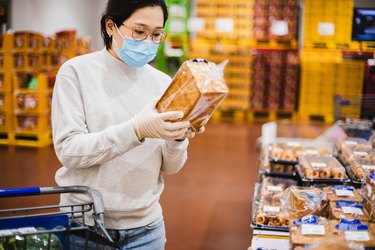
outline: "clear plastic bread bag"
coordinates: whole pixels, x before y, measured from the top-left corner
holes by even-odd
[[[291,186],[285,190],[283,194],[283,198],[281,201],[283,206],[288,213],[291,220],[295,220],[307,215],[314,215],[323,216],[326,212],[328,206],[328,202],[326,194],[321,190],[317,188],[311,187],[301,187]]]
[[[223,61],[222,63],[218,64],[202,59],[195,59],[186,61],[183,63],[174,77],[170,85],[157,104],[156,107],[159,112],[176,111],[181,111],[185,114],[181,120],[189,120],[191,124],[188,133],[196,132],[209,121],[210,118],[223,100],[228,95],[229,91],[224,78],[224,69],[228,62],[228,60]]]

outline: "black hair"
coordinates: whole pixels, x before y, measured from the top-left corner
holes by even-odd
[[[146,7],[150,7],[161,6],[164,16],[164,21],[163,26],[166,22],[168,17],[168,12],[166,4],[164,0],[108,0],[107,6],[105,11],[102,16],[101,21],[101,34],[105,45],[108,50],[111,46],[112,40],[107,33],[106,28],[106,20],[109,19],[113,21],[118,27],[135,12],[139,9]]]

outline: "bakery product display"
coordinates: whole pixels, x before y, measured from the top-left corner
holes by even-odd
[[[226,63],[217,65],[215,63],[200,59],[194,59],[183,63],[174,77],[170,85],[156,105],[157,112],[177,111],[181,111],[185,114],[181,120],[188,120],[191,124],[191,131],[193,132],[198,131],[200,127],[206,124],[223,99],[228,95],[229,91],[224,79],[223,74],[224,67]]]

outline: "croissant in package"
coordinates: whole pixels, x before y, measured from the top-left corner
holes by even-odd
[[[223,73],[224,68],[228,61],[218,64],[201,59],[193,59],[183,63],[173,79],[172,82],[164,94],[156,105],[158,112],[177,111],[181,111],[185,114],[181,120],[188,120],[191,124],[190,131],[193,132],[199,131],[200,127],[204,126],[208,121],[223,99],[228,95],[229,91],[224,79]]]

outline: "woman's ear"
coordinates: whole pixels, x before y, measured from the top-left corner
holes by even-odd
[[[106,31],[109,37],[112,37],[114,33],[114,29],[115,29],[113,21],[110,19],[106,19],[105,23],[106,25]]]

